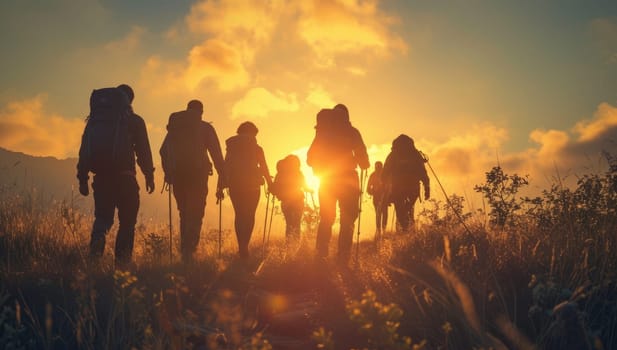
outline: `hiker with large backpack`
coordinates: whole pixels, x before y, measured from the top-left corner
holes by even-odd
[[[165,177],[165,182],[169,184],[174,196],[180,216],[180,246],[182,261],[187,264],[193,261],[195,252],[198,246],[208,191],[208,177],[213,174],[211,159],[221,180],[224,169],[224,161],[218,137],[214,128],[211,124],[202,120],[203,104],[197,100],[191,100],[188,104],[186,110],[173,113],[170,115],[167,127],[167,134],[160,149],[160,154]],[[222,199],[222,192],[219,185],[217,189],[217,199]]]
[[[304,193],[308,191],[308,187],[304,176],[300,169],[301,165],[300,159],[295,155],[291,154],[277,162],[277,173],[270,189],[271,193],[277,197],[281,202],[281,207],[286,223],[286,230],[285,232],[287,241],[296,240],[300,239],[300,231],[302,215],[304,210]]]
[[[386,195],[394,205],[396,213],[396,219],[403,233],[411,231],[415,228],[414,211],[415,203],[420,197],[420,182],[422,182],[424,190],[424,200],[430,199],[430,183],[424,163],[425,159],[421,153],[416,149],[413,139],[405,134],[400,134],[392,143],[391,151],[387,157],[384,166],[382,177],[386,186]]]
[[[307,154],[307,163],[313,170],[320,180],[319,196],[320,210],[320,218],[317,235],[316,248],[318,257],[324,258],[328,255],[329,243],[332,233],[332,226],[335,220],[337,202],[340,210],[340,225],[338,247],[338,261],[343,264],[347,264],[349,260],[353,243],[353,234],[355,222],[359,215],[361,189],[357,171],[358,166],[363,170],[368,169],[370,165],[366,148],[359,131],[350,124],[348,109],[344,105],[340,104],[331,109],[322,109],[317,116],[316,134]]]
[[[229,189],[229,194],[235,214],[234,223],[240,257],[243,261],[247,261],[249,257],[249,252],[248,248],[255,222],[255,216],[260,196],[261,185],[266,182],[268,191],[272,184],[271,178],[262,147],[258,145],[256,138],[258,131],[256,125],[251,122],[242,122],[237,129],[237,135],[231,137],[226,140],[225,171],[226,179],[225,183]]]
[[[375,239],[376,241],[380,240],[382,235],[385,231],[387,225],[389,201],[385,196],[385,188],[382,177],[383,165],[382,161],[376,161],[374,167],[374,172],[369,177],[367,187],[367,193],[372,196],[372,201],[375,209],[376,227]]]
[[[154,170],[150,146],[144,119],[133,112],[131,106],[134,96],[133,90],[125,83],[117,87],[93,90],[90,97],[90,113],[82,137],[77,168],[77,175],[80,193],[86,197],[89,193],[88,181],[90,172],[94,174],[92,185],[95,209],[95,218],[91,234],[90,247],[90,257],[97,262],[103,254],[108,230],[112,227],[116,208],[118,209],[119,226],[115,246],[115,265],[117,269],[126,269],[131,264],[134,240],[135,226],[140,203],[135,164],[136,160],[145,178],[147,193],[154,192]]]

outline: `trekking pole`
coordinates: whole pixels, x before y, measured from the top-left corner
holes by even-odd
[[[222,244],[222,199],[217,199],[217,200],[219,207],[219,221],[218,244],[218,256],[219,260],[221,258]]]
[[[427,156],[422,152],[420,152],[421,155],[425,161],[431,171],[431,172],[437,181],[446,199],[447,204],[448,204],[455,214],[469,235],[471,232],[469,228],[468,228],[460,214],[454,207],[450,200],[450,199],[445,190],[437,175],[429,162],[429,160]]]
[[[362,201],[364,186],[365,179],[366,175],[366,170],[362,168],[360,175],[360,190],[358,218],[357,240],[356,247],[356,264],[360,263],[359,262],[359,253],[360,239],[360,235],[361,229],[360,231],[361,223]]]
[[[270,219],[268,228],[267,243],[268,245],[269,243],[271,230],[273,218],[273,216],[275,209],[275,200],[276,198],[273,194],[272,197],[272,203],[270,215]]]
[[[266,189],[266,209],[264,222],[263,235],[263,239],[262,244],[263,254],[265,258],[266,242],[266,232],[268,215],[270,194]]]
[[[168,192],[168,197],[169,219],[169,256],[170,264],[174,263],[173,262],[172,243],[173,236],[172,211],[172,184],[168,183],[166,187]]]

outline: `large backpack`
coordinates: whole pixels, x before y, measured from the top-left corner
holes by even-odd
[[[307,164],[312,167],[315,172],[321,175],[326,173],[335,174],[346,171],[355,170],[357,163],[353,153],[354,143],[354,130],[346,116],[341,114],[340,110],[334,109],[322,109],[317,115],[316,120],[317,122],[315,136],[307,154]]]
[[[260,149],[254,137],[242,134],[238,134],[226,140],[225,172],[227,176],[229,187],[253,188],[262,185],[264,180],[259,165],[259,155]]]
[[[200,114],[193,110],[186,110],[173,113],[170,115],[167,128],[168,132],[167,137],[167,150],[162,154],[164,170],[171,181],[178,174],[202,176],[203,174],[212,175],[212,166],[207,155],[207,147],[204,130],[204,122],[202,122]]]
[[[85,162],[87,169],[94,173],[112,173],[129,169],[134,156],[129,126],[129,117],[132,112],[128,98],[122,91],[116,88],[103,88],[92,91],[90,98],[90,111],[85,128],[80,155],[80,161]]]
[[[388,164],[391,169],[392,183],[394,191],[414,190],[419,189],[418,185],[424,170],[425,159],[415,147],[413,140],[409,136],[402,134],[395,139],[392,144],[392,150]]]

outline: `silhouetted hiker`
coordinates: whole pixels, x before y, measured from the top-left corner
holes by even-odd
[[[370,175],[367,186],[367,193],[372,196],[372,199],[375,210],[376,218],[376,231],[375,238],[376,240],[381,238],[381,234],[384,233],[387,225],[389,201],[385,196],[385,187],[382,178],[383,163],[380,161],[376,161],[374,168],[374,172]]]
[[[89,193],[88,183],[90,171],[94,174],[92,186],[95,206],[95,214],[90,243],[90,255],[97,262],[104,252],[106,234],[113,224],[116,207],[118,210],[119,225],[115,247],[115,268],[127,268],[131,262],[134,242],[134,232],[139,206],[139,189],[136,178],[135,157],[146,181],[146,191],[151,194],[154,190],[154,170],[147,132],[144,120],[132,111],[131,104],[134,97],[133,91],[126,83],[114,88],[105,88],[93,91],[90,98],[90,112],[82,137],[77,168],[77,175],[80,193],[86,197]]]
[[[322,109],[317,116],[316,134],[307,154],[307,162],[320,179],[319,197],[320,207],[320,220],[318,228],[316,247],[318,256],[323,258],[327,256],[329,243],[332,233],[332,226],[335,219],[337,201],[340,209],[340,226],[338,248],[338,258],[339,262],[346,264],[349,259],[353,242],[354,221],[358,218],[359,212],[360,185],[356,166],[366,170],[370,165],[365,145],[358,130],[351,125],[347,108],[340,104],[331,109]]]
[[[397,221],[404,233],[414,229],[414,206],[416,201],[420,195],[420,182],[422,182],[424,189],[424,199],[430,199],[430,185],[428,176],[424,165],[425,161],[423,156],[415,147],[413,139],[406,135],[402,134],[392,142],[391,152],[387,157],[384,166],[382,177],[387,190],[387,195],[394,204],[395,208]]]
[[[175,112],[170,115],[167,127],[167,134],[160,149],[160,153],[166,182],[170,184],[175,198],[180,216],[180,241],[182,261],[188,263],[193,260],[193,256],[198,246],[208,191],[208,177],[213,174],[209,154],[220,178],[224,167],[223,157],[218,137],[215,130],[211,124],[202,120],[203,106],[199,100],[191,100],[184,111]],[[222,192],[217,188],[217,197]]]
[[[244,260],[248,259],[249,253],[248,248],[255,222],[255,215],[260,195],[260,188],[265,180],[269,189],[273,183],[266,163],[263,149],[257,143],[256,137],[258,130],[253,122],[244,122],[237,128],[237,135],[233,136],[226,140],[225,170],[226,184],[229,188],[229,193],[235,213],[234,223],[239,249],[239,255]]]
[[[294,155],[289,155],[277,162],[277,173],[270,190],[281,202],[281,207],[286,223],[286,237],[288,241],[291,239],[298,239],[300,236],[301,220],[304,209],[304,193],[307,189],[305,178],[300,168],[301,164],[299,158]]]

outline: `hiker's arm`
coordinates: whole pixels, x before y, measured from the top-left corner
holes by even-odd
[[[207,124],[206,133],[206,141],[208,152],[211,158],[218,175],[221,177],[224,172],[224,160],[219,140],[217,134],[215,130],[211,125]]]
[[[167,183],[173,183],[171,182],[170,173],[170,166],[172,166],[168,163],[170,162],[169,155],[169,147],[168,134],[166,134],[164,139],[159,151],[159,153],[161,161],[161,166],[163,170],[164,176],[164,181]]]
[[[322,143],[319,137],[316,136],[313,140],[307,152],[307,163],[313,170],[317,174],[321,173],[321,163],[320,159],[323,157],[322,146],[321,148]]]
[[[421,179],[424,189],[424,199],[427,200],[430,198],[430,182],[426,169],[426,168],[423,163],[421,168],[422,170],[420,176],[420,181]]]
[[[77,165],[77,177],[80,183],[88,181],[89,175],[88,176],[90,166],[89,162],[88,151],[87,129],[85,129],[83,133],[80,147],[79,152],[79,157]]]
[[[272,186],[272,180],[265,158],[264,152],[262,148],[258,146],[258,155],[257,153],[258,158],[259,166],[261,173],[262,177],[263,176],[267,183],[268,187]]]
[[[79,181],[79,192],[86,197],[89,193],[88,183],[89,175],[88,175],[90,167],[89,163],[88,150],[88,142],[86,133],[85,129],[82,135],[82,139],[79,152],[79,158],[77,166],[77,177]]]
[[[353,149],[355,159],[361,169],[368,169],[370,166],[369,158],[365,144],[360,133],[356,128],[355,133]]]
[[[146,126],[144,120],[140,117],[136,115],[135,142],[135,150],[137,163],[146,178],[146,182],[153,179],[154,170],[151,150],[148,137],[147,132]]]
[[[374,189],[375,175],[374,173],[370,175],[369,178],[367,186],[367,193],[370,195],[374,195]]]

